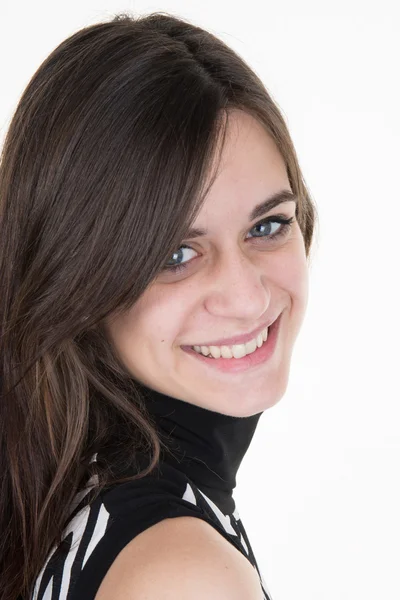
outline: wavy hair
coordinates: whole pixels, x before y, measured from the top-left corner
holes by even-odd
[[[103,323],[108,314],[129,309],[146,290],[184,238],[216,176],[209,177],[221,135],[223,140],[231,109],[241,109],[256,118],[274,140],[284,160],[292,189],[298,196],[297,218],[309,256],[317,212],[306,186],[284,117],[257,75],[243,59],[213,34],[167,13],[159,12],[137,17],[122,12],[110,20],[81,29],[57,46],[37,69],[20,98],[5,137],[0,162],[0,520],[0,600],[30,597],[33,583],[51,548],[60,541],[70,506],[90,474],[97,477],[96,495],[107,485],[121,481],[112,464],[90,461],[101,448],[114,447],[115,465],[143,449],[149,455],[149,465],[131,478],[140,478],[152,471],[159,461],[161,442],[137,384],[117,357],[105,334]]]

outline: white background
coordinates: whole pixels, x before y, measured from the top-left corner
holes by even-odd
[[[243,56],[261,77],[287,120],[306,181],[319,209],[320,225],[312,255],[308,312],[294,350],[290,383],[283,399],[262,415],[253,441],[239,471],[235,499],[264,578],[274,600],[400,600],[400,487],[399,480],[400,446],[399,424],[400,252],[399,193],[400,129],[400,22],[395,1],[344,1],[254,0],[233,4],[231,0],[141,2],[93,0],[60,2],[0,1],[0,133],[2,139],[15,106],[31,75],[58,43],[82,27],[111,17],[116,12],[127,10],[139,14],[162,10],[187,19],[215,33]]]

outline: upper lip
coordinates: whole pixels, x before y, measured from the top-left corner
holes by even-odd
[[[265,322],[256,329],[249,333],[245,334],[237,335],[233,337],[215,340],[208,342],[204,342],[195,345],[202,346],[221,346],[226,345],[228,346],[246,343],[258,336],[259,333],[267,327],[268,327],[278,318],[276,317]]]

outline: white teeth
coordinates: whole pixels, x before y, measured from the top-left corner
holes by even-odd
[[[234,358],[241,358],[245,356],[246,354],[246,348],[245,344],[237,344],[239,345],[235,345],[231,346],[231,350]]]
[[[263,337],[262,332],[257,336],[257,345],[258,349],[262,345],[264,340],[263,341]]]
[[[248,354],[253,353],[256,349],[261,347],[268,337],[268,328],[266,328],[255,338],[248,343],[229,346],[194,346],[193,347],[195,351],[202,354],[207,357],[210,356],[216,359],[221,358],[241,358]]]
[[[257,339],[254,339],[249,342],[245,343],[246,354],[254,352],[257,348]]]
[[[221,357],[221,348],[220,348],[216,346],[210,346],[209,349],[210,354],[216,359]]]
[[[229,347],[227,346],[222,346],[221,349],[221,356],[224,358],[232,358],[232,353]]]

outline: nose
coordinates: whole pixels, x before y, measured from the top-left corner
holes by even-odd
[[[263,270],[260,264],[253,261],[242,252],[236,251],[227,253],[210,275],[211,280],[206,295],[205,305],[209,313],[218,316],[246,321],[251,326],[267,311],[271,300],[271,293],[265,272],[265,264]]]

